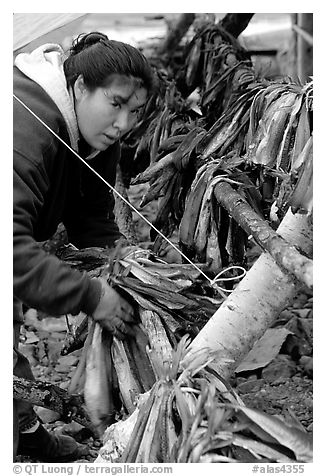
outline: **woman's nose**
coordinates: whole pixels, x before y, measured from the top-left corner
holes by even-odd
[[[126,111],[120,110],[113,123],[113,126],[123,132],[128,129],[129,119],[129,115],[128,111]]]

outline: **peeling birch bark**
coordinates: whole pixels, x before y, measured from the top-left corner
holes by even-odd
[[[215,186],[214,190],[215,196],[219,204],[223,206],[248,235],[252,235],[255,240],[264,250],[269,252],[276,262],[279,265],[287,271],[291,273],[299,280],[311,289],[313,286],[313,261],[300,253],[294,244],[289,243],[278,233],[273,230],[264,219],[261,218],[250,206],[243,197],[226,182],[221,181]]]
[[[228,379],[244,357],[256,342],[273,323],[283,309],[291,303],[301,286],[298,282],[280,268],[269,254],[265,252],[259,258],[236,288],[215,313],[193,341],[190,347],[191,351],[188,358],[192,358],[192,353],[199,349],[207,348],[216,353],[216,359],[211,365],[223,378]],[[291,244],[295,245],[309,256],[312,252],[312,229],[309,218],[305,215],[294,214],[289,210],[278,228],[277,232]]]

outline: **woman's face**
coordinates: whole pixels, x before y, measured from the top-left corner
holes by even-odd
[[[147,90],[139,85],[135,79],[119,75],[112,75],[112,79],[107,87],[100,87],[90,91],[85,85],[81,75],[74,84],[75,102],[75,109],[79,131],[88,144],[95,149],[103,151],[115,142],[123,135],[134,127],[141,115],[142,110],[147,100]]]

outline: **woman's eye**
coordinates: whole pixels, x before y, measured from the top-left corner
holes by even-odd
[[[120,104],[116,102],[113,102],[111,103],[113,107],[118,108],[120,107]]]

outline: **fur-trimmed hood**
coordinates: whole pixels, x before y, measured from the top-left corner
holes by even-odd
[[[17,68],[28,77],[42,87],[55,103],[60,111],[66,123],[72,148],[77,151],[78,147],[79,134],[73,99],[72,91],[67,89],[67,84],[63,69],[63,63],[65,58],[63,49],[58,45],[49,43],[39,47],[30,53],[22,53],[16,56],[14,64]]]

